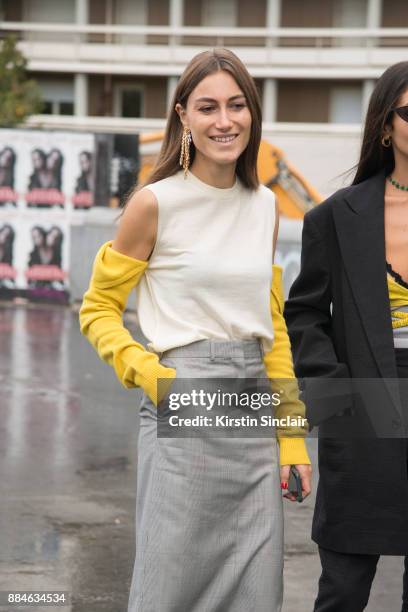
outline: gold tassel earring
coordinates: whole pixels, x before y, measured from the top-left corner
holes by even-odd
[[[184,169],[184,178],[187,178],[187,172],[189,167],[190,161],[190,153],[191,133],[188,127],[184,127],[181,142],[181,147],[179,163]]]

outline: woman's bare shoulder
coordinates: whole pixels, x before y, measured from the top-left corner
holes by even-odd
[[[143,260],[147,260],[152,252],[156,240],[158,213],[158,203],[156,197],[152,191],[147,188],[143,188],[132,195],[128,201],[119,222],[118,228],[112,246],[112,248],[131,257]]]

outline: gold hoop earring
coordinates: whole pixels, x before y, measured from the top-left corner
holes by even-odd
[[[190,129],[184,126],[181,142],[181,148],[179,161],[179,165],[183,167],[184,171],[184,176],[186,179],[190,161],[190,144],[192,139]]]
[[[391,137],[389,136],[383,136],[381,140],[382,146],[386,147],[387,148],[391,146]]]

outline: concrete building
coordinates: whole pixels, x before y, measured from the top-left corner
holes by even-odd
[[[227,46],[235,50],[245,62],[258,84],[263,100],[265,122],[328,123],[358,123],[374,81],[386,67],[404,57],[408,40],[408,16],[406,0],[239,0],[63,0],[4,0],[0,4],[1,31],[15,31],[21,41],[21,48],[29,58],[29,69],[41,85],[46,103],[45,113],[65,115],[162,119],[176,79],[189,59],[199,50],[213,46]]]

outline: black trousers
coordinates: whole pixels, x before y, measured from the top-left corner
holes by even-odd
[[[380,555],[343,554],[319,547],[319,553],[322,566],[322,573],[320,578],[318,595],[315,603],[314,612],[362,612],[367,605],[372,584]],[[402,602],[401,612],[408,612],[408,557],[405,557],[405,570],[403,575]]]
[[[314,612],[362,612],[367,605],[372,584],[380,555],[352,554],[341,553],[319,547],[319,552],[322,568],[322,572],[319,582],[318,596],[315,602]],[[408,378],[408,349],[396,349],[396,358],[399,378]],[[402,605],[401,612],[408,612],[408,555],[404,561],[404,571],[402,581]],[[407,478],[408,476],[408,464],[407,466]],[[403,401],[407,401],[404,396]]]

